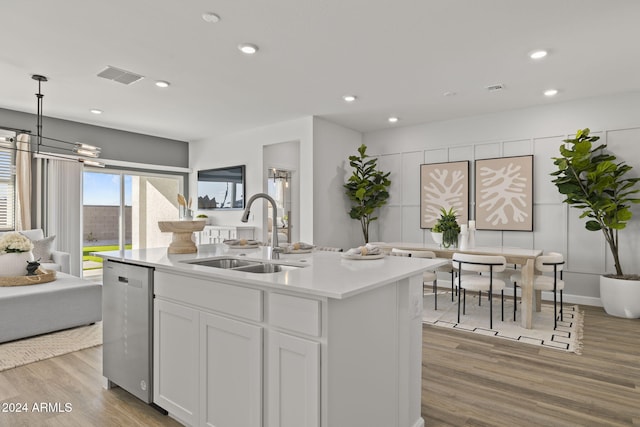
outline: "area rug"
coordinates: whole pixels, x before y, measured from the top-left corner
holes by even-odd
[[[452,303],[450,292],[440,292],[438,296],[438,311],[434,310],[434,294],[424,295],[423,322],[425,324],[509,340],[514,342],[518,342],[581,354],[582,348],[583,320],[584,316],[577,305],[564,305],[563,320],[558,319],[557,327],[554,331],[553,312],[553,304],[542,303],[541,312],[533,312],[532,329],[526,329],[520,326],[520,305],[518,308],[516,321],[513,320],[513,300],[505,297],[505,319],[501,322],[500,296],[494,296],[493,303],[493,329],[489,329],[489,302],[483,293],[482,305],[478,306],[478,296],[467,293],[466,310],[465,316],[461,312],[460,323],[457,322],[457,296]]]
[[[0,371],[1,371],[42,360],[102,344],[102,321],[95,324],[51,333],[0,344]]]

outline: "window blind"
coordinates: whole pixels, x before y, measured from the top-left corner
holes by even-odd
[[[9,142],[0,141],[0,231],[14,230],[15,226],[15,151],[10,144],[14,144]]]

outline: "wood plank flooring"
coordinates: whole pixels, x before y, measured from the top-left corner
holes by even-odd
[[[640,426],[640,321],[608,317],[600,308],[582,307],[585,311],[584,349],[582,356],[434,327],[424,326],[422,411],[427,427],[442,426]],[[175,426],[179,424],[120,389],[103,390],[101,370],[102,347],[95,347],[5,371],[0,373],[0,427],[65,426]],[[1,412],[4,403],[28,403],[29,413],[13,413]],[[32,406],[41,402],[59,405],[62,411],[32,412]],[[71,403],[71,412],[63,412],[65,403]],[[329,426],[334,427],[375,427],[371,426]]]
[[[583,350],[582,355],[515,343],[469,333],[465,334],[431,326],[423,326],[423,380],[422,413],[428,427],[445,426],[627,426],[640,425],[640,320],[619,319],[606,315],[601,308],[581,306],[585,312]]]

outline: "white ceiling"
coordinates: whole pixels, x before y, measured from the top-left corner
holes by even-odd
[[[389,127],[436,121],[640,89],[640,0],[239,0],[233,1],[205,0],[67,0],[63,1],[1,0],[2,32],[0,54],[0,107],[35,113],[37,84],[30,76],[43,73],[50,81],[43,84],[44,115],[147,134],[192,141],[314,114],[363,132]],[[144,75],[145,79],[128,86],[96,77],[107,64]],[[254,57],[241,54],[236,47],[242,41],[258,44],[261,50]],[[535,63],[527,54],[538,47],[551,51],[547,58]],[[222,21],[211,25],[200,17],[205,12],[216,12]],[[489,93],[484,87],[498,83],[506,85],[504,91]],[[171,88],[162,90],[152,84],[158,79],[172,82]],[[554,87],[561,92],[554,98],[545,98],[542,91]],[[346,94],[358,95],[358,101],[348,105],[340,98]],[[391,126],[386,120],[389,115],[399,115],[400,123]],[[105,110],[99,117],[90,113],[90,108]],[[455,96],[442,96],[446,91],[455,92]]]

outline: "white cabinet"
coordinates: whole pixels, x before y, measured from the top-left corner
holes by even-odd
[[[166,301],[154,299],[154,402],[171,413],[173,417],[189,425],[195,425],[197,415],[199,411],[197,390],[198,378],[198,334],[199,314],[196,310]]]
[[[221,243],[225,240],[230,239],[239,239],[254,240],[254,227],[250,226],[226,226],[220,225],[218,226],[205,226],[203,230],[197,234],[197,244],[206,244]]]
[[[356,426],[379,427],[416,427],[424,424],[420,416],[422,354],[421,350],[422,274],[411,276],[348,298],[332,299],[289,292],[285,289],[260,288],[253,285],[228,282],[221,278],[207,278],[156,269],[154,273],[155,310],[154,329],[154,359],[155,403],[169,411],[170,415],[187,425],[225,427],[329,427]]]
[[[320,343],[279,332],[271,332],[269,339],[269,362],[268,367],[269,389],[269,414],[268,427],[320,427]]]
[[[227,427],[262,427],[262,328],[257,326],[211,314],[200,313],[200,343],[201,347],[200,368],[200,425]]]

